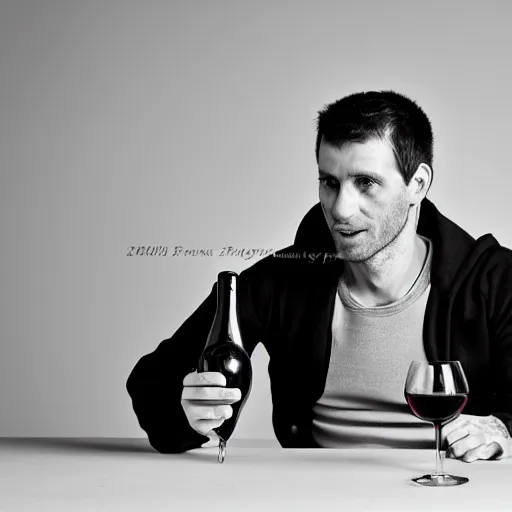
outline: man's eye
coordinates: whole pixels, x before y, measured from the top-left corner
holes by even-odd
[[[373,186],[374,184],[374,183],[371,179],[367,178],[362,178],[358,180],[359,183],[362,187],[367,189]]]
[[[318,178],[320,185],[333,189],[333,188],[337,188],[337,181],[330,178]]]

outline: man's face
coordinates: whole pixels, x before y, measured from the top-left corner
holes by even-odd
[[[392,149],[387,142],[377,139],[372,139],[364,143],[347,143],[340,149],[322,141],[319,150],[319,199],[339,257],[347,261],[364,262],[389,246],[392,256],[391,243],[398,238],[406,224],[410,208],[406,186],[398,167]],[[351,237],[341,232],[362,231]]]

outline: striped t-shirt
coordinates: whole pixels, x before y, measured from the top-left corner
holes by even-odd
[[[332,347],[326,385],[323,394],[314,407],[313,436],[320,446],[332,448],[354,446],[417,448],[434,448],[434,433],[432,424],[420,420],[413,416],[404,398],[404,385],[410,362],[427,360],[423,346],[423,323],[426,305],[430,289],[430,272],[432,256],[432,244],[429,239],[422,237],[427,244],[427,255],[423,268],[409,292],[399,300],[386,306],[364,307],[351,297],[343,279],[340,280],[335,302],[332,327]]]

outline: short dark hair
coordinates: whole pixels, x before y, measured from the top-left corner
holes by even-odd
[[[428,164],[433,172],[433,134],[431,124],[425,112],[411,99],[393,90],[363,92],[352,94],[326,106],[318,112],[317,124],[316,157],[318,163],[320,143],[323,137],[326,142],[340,148],[347,142],[365,142],[374,138],[388,141],[392,148],[404,181],[408,185],[412,177],[421,163]]]

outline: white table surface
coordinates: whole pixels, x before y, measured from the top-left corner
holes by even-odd
[[[65,438],[26,439],[22,438],[0,438],[0,512],[57,512],[106,511],[110,512],[195,511],[249,512],[393,510],[512,511],[512,459],[497,461],[478,461],[470,464],[449,459],[445,461],[445,469],[452,473],[469,477],[470,483],[452,488],[427,488],[411,482],[410,478],[430,472],[435,467],[435,452],[428,450],[373,449],[283,449],[274,441],[250,440],[229,440],[226,461],[221,465],[217,460],[217,448],[201,448],[181,454],[163,455],[153,450],[145,439]]]

